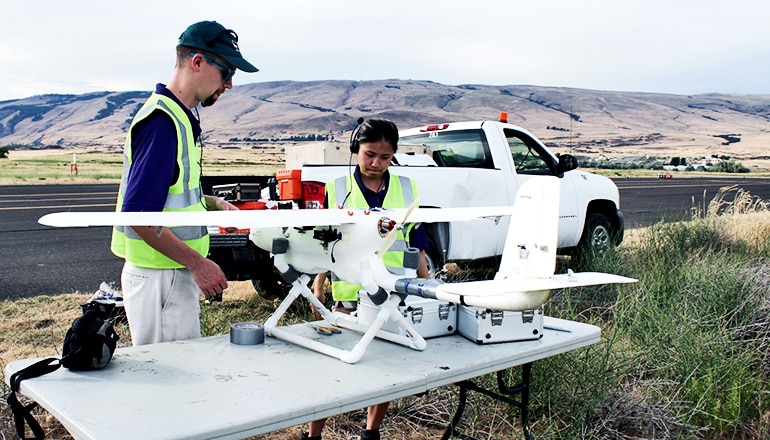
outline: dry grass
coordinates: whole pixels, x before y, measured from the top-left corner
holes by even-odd
[[[8,157],[0,160],[0,184],[4,185],[116,183],[120,181],[122,169],[122,148],[73,147],[64,149],[11,150]],[[277,144],[274,148],[254,150],[250,149],[215,148],[204,148],[203,157],[203,170],[206,175],[239,175],[248,176],[271,175],[283,167],[284,161],[283,146]],[[73,172],[73,153],[78,167],[78,175]]]
[[[113,147],[70,147],[60,149],[22,150],[11,150],[7,159],[0,159],[0,181],[2,185],[115,183],[119,182],[122,169],[122,149]],[[210,146],[203,147],[203,173],[210,176],[225,175],[259,176],[264,175],[272,175],[278,170],[285,167],[284,148],[289,144],[277,144],[264,148],[222,148]],[[752,175],[770,175],[770,160],[760,159],[751,159],[740,161],[752,170]],[[660,171],[640,170],[622,170],[623,175],[643,177],[657,177]],[[610,176],[618,176],[618,170],[592,170],[599,174]],[[77,176],[70,171],[75,152],[79,171]],[[605,156],[619,158],[631,156],[626,151],[622,153],[607,154]],[[553,152],[570,153],[568,149],[554,148]],[[682,177],[703,173],[682,173]]]

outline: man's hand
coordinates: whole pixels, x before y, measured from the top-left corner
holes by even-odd
[[[222,294],[223,290],[229,286],[227,280],[221,269],[217,264],[210,260],[204,258],[197,262],[187,267],[190,271],[194,280],[205,296],[210,298]]]
[[[211,211],[217,211],[224,210],[222,211],[236,210],[240,210],[236,206],[225,200],[210,195],[206,195],[205,198],[206,208]]]

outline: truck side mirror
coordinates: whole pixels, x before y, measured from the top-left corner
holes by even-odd
[[[573,155],[569,154],[563,154],[559,156],[558,169],[559,173],[564,173],[576,169],[578,166],[578,161]]]

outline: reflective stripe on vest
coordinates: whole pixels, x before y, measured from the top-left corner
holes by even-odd
[[[169,189],[163,211],[190,212],[192,216],[196,212],[205,211],[200,184],[200,152],[194,142],[194,137],[185,112],[173,99],[154,93],[137,113],[129,129],[124,148],[123,176],[121,181],[116,208],[116,212],[122,209],[124,193],[132,162],[132,130],[136,124],[157,110],[162,111],[171,117],[176,129],[177,145],[177,166],[179,170],[179,176]],[[146,244],[129,226],[116,226],[113,230],[111,248],[114,254],[139,267],[163,269],[168,268],[179,268],[184,267]],[[209,240],[205,226],[169,227],[172,233],[204,257],[208,254]]]
[[[329,207],[354,208],[368,208],[369,206],[359,186],[355,181],[355,177],[351,174],[327,183],[326,187]],[[384,208],[398,209],[410,206],[417,197],[417,190],[413,180],[407,177],[399,176],[389,173],[388,190],[382,204]],[[383,260],[389,272],[399,275],[406,273],[403,267],[404,252],[408,247],[406,236],[402,230],[398,230],[396,239],[389,249],[383,256]],[[363,286],[341,280],[332,272],[332,294],[335,301],[358,301],[358,292]],[[338,194],[343,196],[342,205],[338,205]]]

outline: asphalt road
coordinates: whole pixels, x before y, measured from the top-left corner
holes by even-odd
[[[721,188],[735,185],[736,189],[726,192],[724,198],[726,202],[732,201],[738,187],[748,192],[751,196],[770,202],[770,178],[738,177],[733,178],[715,177],[679,177],[675,174],[671,180],[652,178],[619,178],[613,179],[620,191],[621,210],[625,217],[627,229],[647,226],[662,221],[674,221],[692,218],[693,209],[704,212]]]
[[[102,281],[119,283],[122,260],[111,254],[109,247],[111,227],[57,229],[38,225],[37,219],[47,213],[59,211],[113,211],[117,190],[117,184],[101,185],[67,185],[11,186],[0,187],[0,288],[0,300],[74,292],[88,293],[96,291]],[[671,221],[690,217],[693,206],[702,208],[725,186],[738,185],[752,195],[770,201],[770,178],[684,178],[675,176],[671,181],[651,178],[614,179],[620,190],[622,210],[625,216],[627,229],[645,226],[664,220]]]
[[[119,282],[122,265],[122,260],[114,256],[109,249],[111,227],[57,229],[39,225],[37,219],[47,213],[61,211],[114,211],[118,184],[98,185],[50,185],[0,186],[0,300],[74,292],[89,293],[98,290],[101,281]]]

